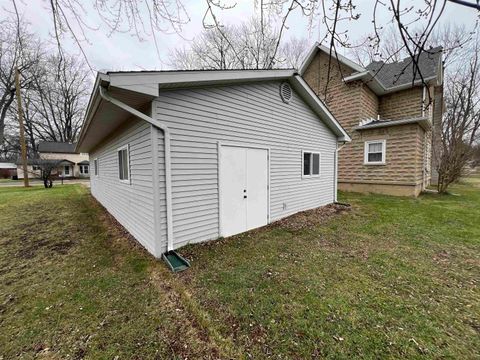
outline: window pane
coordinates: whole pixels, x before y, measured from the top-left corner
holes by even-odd
[[[89,172],[89,166],[87,165],[85,166],[84,167],[84,174],[88,174]]]
[[[127,180],[129,179],[128,159],[128,152],[127,150],[123,150],[123,159],[124,175],[124,179]]]
[[[382,153],[369,153],[368,156],[368,162],[382,162]]]
[[[303,164],[304,162],[303,169],[303,175],[311,175],[310,171],[311,167],[311,153],[306,153],[306,151],[303,155]]]
[[[371,143],[370,145],[369,143],[369,148],[368,152],[371,153],[381,153],[382,151],[382,143]]]
[[[119,179],[122,180],[124,179],[123,174],[123,160],[122,151],[124,150],[120,150],[118,153],[119,175]]]
[[[313,165],[312,174],[315,175],[319,175],[319,168],[320,164],[319,162],[320,158],[319,154],[313,154]]]

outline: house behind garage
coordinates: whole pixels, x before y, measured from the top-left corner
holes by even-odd
[[[41,165],[46,160],[51,161],[54,166],[52,173],[53,178],[89,178],[89,167],[88,154],[84,153],[79,153],[75,151],[76,144],[67,142],[40,141],[38,144],[38,152],[37,157],[27,159],[27,170],[29,177],[37,178],[41,178],[42,167]],[[20,159],[17,162],[17,170],[18,178],[23,179],[24,175],[22,163]]]
[[[426,50],[416,59],[420,73],[414,66],[412,59],[408,58],[395,62],[373,62],[365,67],[355,63],[344,56],[331,54],[329,48],[317,43],[313,46],[300,70],[303,77],[315,92],[326,104],[353,140],[339,151],[339,186],[341,190],[415,196],[419,195],[431,182],[435,183],[438,176],[435,170],[441,135],[443,107],[443,68],[441,47]]]
[[[216,71],[142,72],[113,72],[98,74],[76,150],[90,153],[92,195],[150,252],[156,256],[184,245],[239,233],[262,226],[296,212],[332,203],[336,198],[336,172],[337,144],[349,141],[349,137],[325,106],[294,70],[244,70]]]

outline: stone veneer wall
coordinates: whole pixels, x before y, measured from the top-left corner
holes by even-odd
[[[395,120],[422,117],[423,95],[423,87],[415,87],[413,88],[389,94],[384,95],[380,98],[379,107],[379,114],[382,119]]]

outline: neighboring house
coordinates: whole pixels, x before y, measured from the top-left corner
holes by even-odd
[[[300,70],[301,75],[320,98],[324,100],[333,114],[353,140],[339,151],[339,164],[338,177],[340,189],[349,191],[372,192],[396,195],[417,195],[430,184],[431,180],[436,181],[434,171],[432,180],[433,144],[439,144],[443,107],[443,77],[442,48],[435,48],[421,54],[418,63],[427,86],[424,85],[418,73],[414,74],[411,58],[392,63],[374,62],[365,68],[340,55],[330,57],[330,49],[317,43],[310,52]]]
[[[27,169],[30,177],[41,177],[41,166],[37,165],[43,160],[51,160],[57,162],[56,167],[52,173],[53,177],[66,178],[88,178],[90,174],[88,155],[87,153],[79,153],[75,151],[76,144],[63,142],[51,142],[41,141],[38,145],[38,151],[40,162],[34,159],[28,159],[28,164]],[[20,160],[17,164],[17,168],[18,178],[23,178],[23,170]]]
[[[89,153],[92,166],[91,194],[155,257],[184,245],[232,235],[262,226],[297,212],[331,203],[336,200],[336,143],[350,141],[349,137],[324,105],[294,70],[219,70],[213,71],[117,72],[98,74],[76,150]]]
[[[0,178],[11,178],[17,174],[17,165],[14,163],[0,162]]]

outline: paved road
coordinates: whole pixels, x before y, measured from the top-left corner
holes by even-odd
[[[87,179],[75,179],[71,180],[64,180],[63,183],[64,185],[75,184],[81,184],[85,186],[90,187],[90,181]],[[22,187],[23,185],[23,180],[20,180],[16,181],[0,181],[0,187]],[[43,186],[43,181],[35,180],[30,180],[30,186]],[[61,180],[56,180],[53,182],[53,186],[61,186],[62,184]]]

